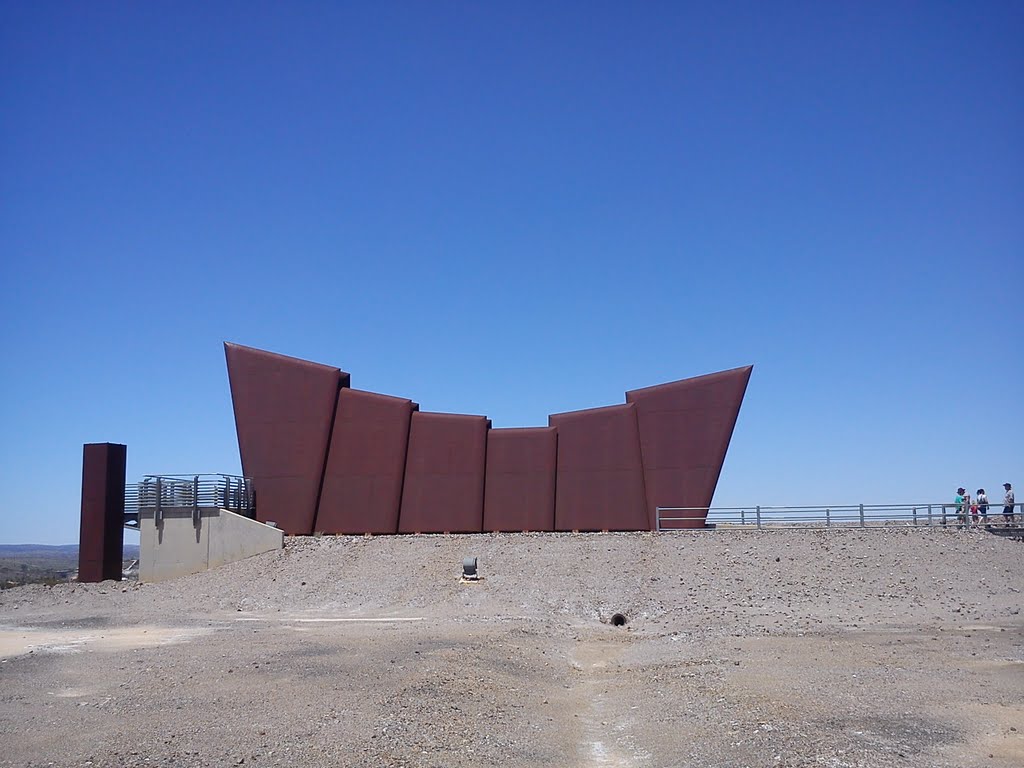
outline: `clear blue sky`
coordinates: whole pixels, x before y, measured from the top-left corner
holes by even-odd
[[[0,542],[77,542],[82,442],[126,442],[130,480],[147,473],[240,470],[221,341],[228,340],[332,364],[351,372],[355,387],[410,397],[429,410],[487,414],[500,426],[545,424],[548,413],[622,402],[624,390],[752,363],[755,368],[715,499],[716,505],[946,501],[960,484],[997,495],[1006,479],[1024,486],[1024,296],[1024,5],[1018,2],[738,3],[28,3],[0,2],[0,419]]]

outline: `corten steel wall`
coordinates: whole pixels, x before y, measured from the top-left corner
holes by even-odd
[[[253,479],[258,519],[262,522],[273,521],[288,534],[312,534],[338,390],[349,385],[349,375],[335,368],[226,342],[225,349],[243,472]]]
[[[478,532],[482,531],[486,444],[490,420],[482,416],[414,412],[412,416],[399,524],[399,533]]]
[[[627,392],[627,401],[636,404],[650,524],[654,527],[656,507],[706,507],[710,506],[752,369],[750,366]],[[666,523],[666,527],[680,528],[704,526],[702,519]]]
[[[338,393],[334,424],[315,528],[324,533],[358,533],[393,534],[397,532],[411,416],[416,406],[411,400],[344,388]]]
[[[533,428],[491,429],[487,437],[486,470],[483,531],[549,531],[554,530],[557,430],[551,427]]]
[[[420,412],[410,400],[350,389],[350,375],[335,368],[229,343],[225,345],[243,472],[254,479],[258,520],[273,520],[287,533],[405,533],[546,530],[647,530],[656,528],[656,507],[710,507],[752,368],[746,367],[626,392],[627,404],[552,415],[548,427],[492,430],[486,417]],[[702,527],[703,519],[675,526]]]
[[[109,579],[118,580],[122,579],[123,535],[125,491],[126,446],[121,444],[100,443],[83,445],[83,460],[78,580],[82,582],[97,582]]]
[[[579,530],[612,530],[621,531],[648,530],[650,526],[646,506],[640,446],[635,405],[627,404],[552,415],[548,422],[558,430],[555,529],[560,531]]]

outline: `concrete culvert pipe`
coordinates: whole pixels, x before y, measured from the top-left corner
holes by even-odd
[[[610,622],[612,626],[623,626],[627,623],[627,619],[625,615],[621,613],[615,613],[610,617]]]

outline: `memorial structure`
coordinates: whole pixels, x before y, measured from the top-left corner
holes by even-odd
[[[657,507],[709,508],[753,367],[749,366],[626,392],[624,404],[551,415],[546,427],[494,429],[485,416],[422,412],[413,400],[351,389],[351,375],[333,367],[226,342],[225,349],[243,473],[254,481],[257,520],[272,521],[288,534],[374,534],[515,531],[634,531],[655,529]],[[674,527],[702,527],[703,518],[673,522]]]

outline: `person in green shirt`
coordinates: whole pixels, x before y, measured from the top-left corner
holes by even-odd
[[[965,502],[965,488],[961,487],[957,489],[957,492],[954,501],[958,522],[958,529],[963,528],[966,523]]]

